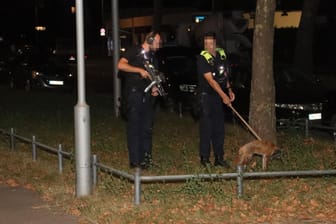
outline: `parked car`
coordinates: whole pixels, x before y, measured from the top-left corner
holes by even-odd
[[[327,126],[330,127],[334,128],[334,130],[332,130],[332,133],[335,139],[336,139],[336,92],[335,90],[327,93],[324,98],[322,106],[322,124]]]
[[[23,54],[16,55],[11,62],[10,67],[11,72],[9,78],[9,84],[10,88],[23,88],[27,91],[34,89],[53,89],[72,90],[74,87],[74,75],[69,66],[62,58],[52,54],[47,55],[43,54],[31,54],[21,53]]]
[[[159,61],[158,70],[164,74],[167,80],[164,86],[168,94],[167,98],[163,102],[164,106],[168,107],[172,110],[177,111],[180,116],[182,116],[182,112],[191,111],[197,96],[196,97],[197,81],[196,60],[196,56],[199,54],[200,50],[195,48],[184,47],[178,46],[169,46],[161,48],[157,52],[157,56]]]
[[[299,70],[286,66],[276,66],[274,69],[274,76],[276,95],[276,100],[275,104],[277,121],[279,126],[295,125],[307,118],[319,120],[321,119],[322,102],[322,98],[324,94],[324,90],[319,80],[314,77],[311,78]],[[247,119],[249,109],[251,74],[250,68],[241,68],[240,71],[233,75],[232,82],[236,96],[234,104],[238,111],[241,111]]]

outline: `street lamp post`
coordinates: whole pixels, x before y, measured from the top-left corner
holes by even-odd
[[[121,85],[120,81],[117,77],[118,69],[118,63],[120,55],[120,44],[119,23],[119,13],[118,15],[119,7],[119,0],[112,0],[112,28],[114,49],[113,58],[113,69],[114,79],[113,77],[114,85],[114,102],[115,116],[119,118],[119,111],[121,92]]]
[[[76,168],[76,197],[86,196],[91,194],[92,185],[91,176],[91,153],[90,142],[91,138],[90,133],[90,114],[89,107],[86,103],[85,96],[85,75],[84,52],[84,47],[83,4],[83,0],[76,0],[76,31],[77,41],[76,39],[77,47],[77,66],[78,76],[77,80],[78,92],[78,99],[77,103],[74,108],[75,124],[75,146]]]

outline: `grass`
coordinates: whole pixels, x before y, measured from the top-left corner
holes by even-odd
[[[302,223],[309,222],[322,223],[332,223],[336,216],[336,177],[261,179],[244,181],[244,198],[236,199],[236,180],[205,181],[200,179],[192,179],[182,183],[166,183],[142,184],[140,207],[133,204],[134,192],[134,184],[100,172],[98,182],[91,196],[82,198],[75,198],[75,176],[74,160],[65,160],[63,175],[58,174],[57,157],[39,150],[37,162],[31,160],[30,144],[17,143],[15,152],[9,151],[8,139],[0,136],[0,182],[15,182],[39,192],[50,205],[64,208],[68,212],[81,217],[81,223],[265,223]],[[27,137],[35,135],[38,141],[51,146],[63,145],[63,150],[74,152],[73,127],[73,110],[76,100],[69,94],[34,92],[26,94],[20,91],[8,91],[0,89],[1,114],[0,119],[0,128],[8,130],[13,126],[19,135]],[[154,130],[153,147],[155,169],[145,170],[143,175],[163,175],[234,172],[234,168],[227,170],[211,166],[210,171],[199,166],[198,149],[198,123],[188,116],[182,119],[173,113],[157,111]],[[91,152],[98,155],[99,161],[109,166],[132,172],[128,166],[128,158],[125,135],[125,122],[114,117],[113,100],[110,96],[96,95],[89,95],[87,100],[90,107],[91,129]],[[328,136],[307,139],[303,137],[304,131],[295,129],[278,132],[278,142],[286,153],[283,162],[276,160],[271,162],[269,170],[274,171],[289,170],[336,169],[336,147]],[[251,139],[251,135],[239,125],[226,124],[225,157],[233,163],[237,155],[237,148]],[[261,158],[255,157],[249,167],[249,171],[261,171]]]

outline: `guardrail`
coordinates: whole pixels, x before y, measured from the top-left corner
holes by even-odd
[[[313,170],[291,171],[256,172],[247,172],[246,174],[241,166],[237,166],[237,170],[235,173],[209,174],[210,173],[202,174],[167,175],[161,176],[141,176],[141,169],[136,167],[134,174],[130,174],[124,171],[113,168],[98,162],[97,156],[92,154],[92,184],[97,186],[98,178],[98,171],[100,171],[129,181],[134,183],[134,203],[139,206],[140,202],[141,188],[141,183],[158,183],[179,182],[186,181],[190,179],[201,179],[205,181],[210,181],[222,179],[236,179],[237,183],[237,197],[240,198],[243,196],[243,180],[246,179],[261,178],[284,177],[312,177],[336,175],[336,169],[326,170]],[[32,157],[34,161],[36,161],[37,147],[50,153],[57,154],[58,158],[58,165],[59,173],[62,173],[63,169],[63,158],[69,159],[73,157],[72,153],[63,151],[61,144],[58,145],[58,148],[51,147],[36,141],[36,137],[33,135],[31,139],[20,136],[15,133],[13,128],[10,128],[10,133],[0,128],[0,133],[9,136],[10,140],[10,149],[14,151],[15,149],[15,139],[21,140],[22,142],[31,143],[32,145]]]
[[[5,135],[9,136],[9,138],[10,148],[13,152],[15,148],[15,139],[17,139],[23,142],[27,143],[31,143],[32,147],[32,157],[33,161],[36,161],[37,157],[37,148],[39,148],[45,151],[50,153],[55,154],[58,156],[58,167],[59,173],[62,173],[63,169],[63,158],[65,158],[69,159],[72,157],[72,153],[64,151],[63,151],[61,143],[60,145],[59,143],[58,148],[52,147],[36,141],[36,137],[32,135],[31,139],[18,135],[15,133],[14,128],[10,128],[10,132],[8,132],[0,128],[0,132]]]

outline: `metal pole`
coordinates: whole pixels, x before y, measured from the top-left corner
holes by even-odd
[[[37,153],[36,148],[36,137],[34,136],[32,136],[32,157],[33,161],[36,161],[37,156],[35,155],[37,155],[36,151]]]
[[[120,51],[120,45],[119,24],[119,15],[118,11],[119,5],[119,1],[117,0],[110,0],[112,1],[111,6],[112,4],[112,24],[113,44],[114,48],[113,57],[113,71],[114,91],[114,101],[115,117],[119,117],[120,98],[121,94],[121,86],[120,81],[117,77],[118,69],[118,65],[120,54],[119,49]]]
[[[305,137],[308,138],[309,136],[309,120],[307,119],[305,119]]]
[[[105,25],[104,16],[104,0],[101,0],[101,26],[105,28],[104,25]]]
[[[92,173],[93,179],[93,185],[96,186],[97,184],[97,164],[96,166],[97,162],[97,155],[94,154],[92,157],[92,165],[93,175]]]
[[[141,190],[140,181],[140,175],[141,169],[137,167],[136,169],[135,167],[135,174],[134,183],[135,187],[134,185],[135,191],[135,205],[139,205],[140,203],[140,194]]]
[[[237,166],[237,174],[238,172],[237,179],[237,194],[238,198],[241,198],[243,194],[243,170],[242,166],[238,165],[240,166]]]
[[[58,146],[58,162],[59,174],[62,174],[63,168],[63,159],[62,150],[62,146],[60,143]]]
[[[91,166],[90,157],[90,116],[89,107],[86,103],[85,98],[85,75],[84,52],[84,47],[83,8],[83,0],[76,0],[76,32],[77,40],[76,39],[77,46],[77,67],[78,75],[77,79],[78,99],[77,103],[74,108],[75,122],[75,137],[76,171],[76,197],[86,196],[91,194],[91,173],[90,164]]]
[[[10,145],[11,151],[14,151],[15,145],[14,133],[15,134],[14,128],[11,128],[10,131]]]

